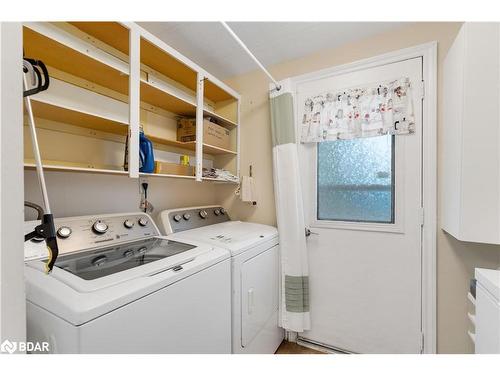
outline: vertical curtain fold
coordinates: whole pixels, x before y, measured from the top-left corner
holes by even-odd
[[[310,329],[308,264],[305,235],[305,227],[297,146],[296,141],[293,102],[293,97],[291,93],[285,93],[270,98],[273,151],[274,185],[277,219],[280,240],[281,276],[281,299],[280,308],[281,326],[289,331],[300,332]]]

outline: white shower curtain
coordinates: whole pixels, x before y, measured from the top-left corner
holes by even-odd
[[[300,332],[310,329],[308,263],[306,247],[304,214],[303,208],[295,127],[293,105],[293,98],[291,93],[283,93],[284,89],[271,94],[270,102],[273,146],[274,185],[277,219],[280,243],[281,275],[281,297],[280,310],[281,326],[289,331]]]

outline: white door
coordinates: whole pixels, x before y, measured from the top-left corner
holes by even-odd
[[[422,97],[420,88],[422,80],[422,58],[415,58],[395,63],[297,84],[297,118],[302,118],[302,109],[300,105],[307,96],[313,93],[374,84],[401,77],[410,77],[411,83],[417,133],[410,135],[386,136],[300,145],[299,154],[303,178],[304,204],[307,223],[313,233],[307,240],[310,274],[310,292],[311,330],[301,334],[301,338],[330,347],[358,353],[420,353],[422,344],[421,325],[421,250],[422,214]]]

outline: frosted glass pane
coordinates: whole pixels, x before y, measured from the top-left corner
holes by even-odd
[[[385,136],[318,143],[317,188],[317,219],[322,220],[394,223],[394,152],[394,136]]]

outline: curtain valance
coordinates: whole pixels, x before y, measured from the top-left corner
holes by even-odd
[[[341,139],[347,139],[376,136],[388,134],[411,134],[415,132],[415,126],[410,82],[409,78],[404,77],[399,79],[373,86],[359,87],[338,91],[325,92],[306,97],[303,103],[298,103],[304,107],[302,122],[301,141],[304,143],[330,141]]]

